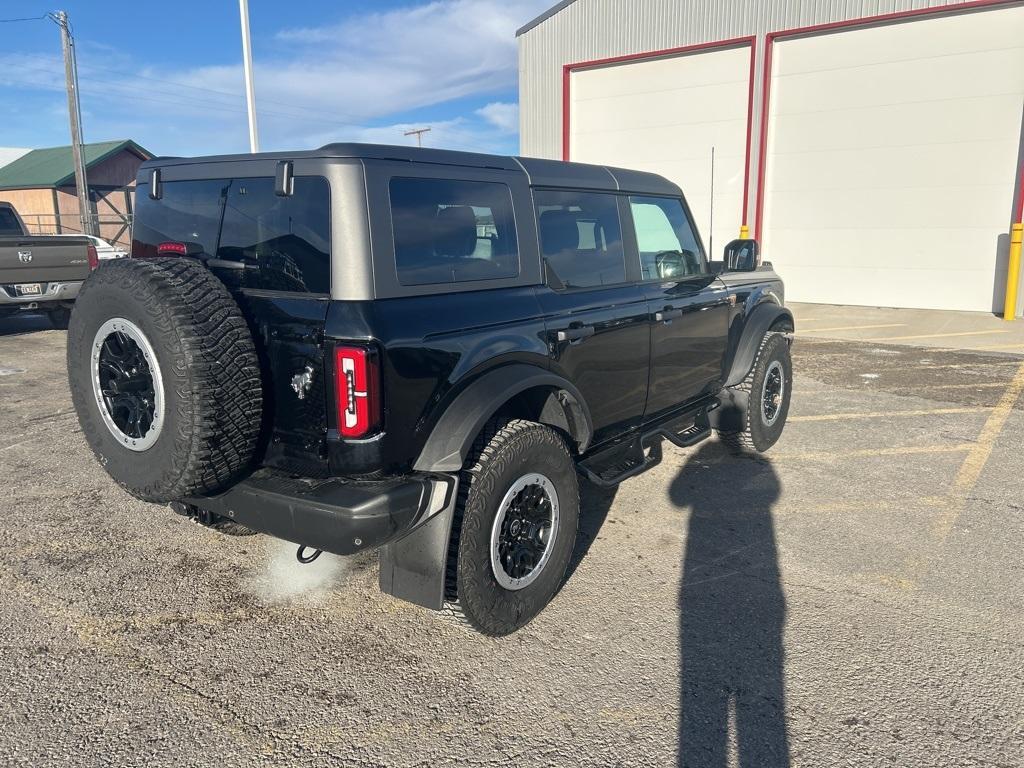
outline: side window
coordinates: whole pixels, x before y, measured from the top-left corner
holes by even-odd
[[[537,191],[534,195],[542,256],[566,288],[575,288],[617,284],[626,281],[623,246],[616,197],[611,194],[561,191]]]
[[[516,277],[519,273],[519,260],[510,188],[501,183],[419,178],[392,178],[389,185],[396,264],[399,282],[407,286],[456,283]]]
[[[275,290],[326,294],[330,292],[330,194],[328,182],[321,177],[296,177],[292,196],[275,196],[273,177],[164,182],[160,200],[148,198],[146,184],[138,185],[132,249],[135,256],[155,256],[160,243],[171,241],[196,245],[206,256],[258,266],[258,270],[243,272],[245,287]]]
[[[642,280],[675,280],[707,274],[707,267],[698,241],[680,200],[671,198],[632,196],[630,202],[639,252]]]

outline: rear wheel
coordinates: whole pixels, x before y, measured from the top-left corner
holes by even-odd
[[[526,625],[550,602],[561,584],[574,547],[579,515],[579,493],[574,463],[564,440],[552,428],[529,421],[515,420],[503,425],[491,425],[479,439],[463,474],[449,562],[449,605],[477,630],[492,636],[508,635]]]
[[[764,452],[773,446],[782,434],[788,413],[792,390],[792,367],[789,344],[785,336],[779,333],[769,332],[762,340],[754,365],[743,381],[734,388],[746,394],[747,406],[744,420],[745,428],[741,431],[719,431],[720,439],[735,453]]]

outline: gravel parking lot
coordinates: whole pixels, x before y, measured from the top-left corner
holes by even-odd
[[[64,373],[65,335],[29,318],[0,325],[0,764],[33,766],[248,766],[253,764],[375,766],[521,765],[554,766],[1024,766],[1024,500],[1024,361],[1018,356],[808,337],[795,347],[795,391],[790,423],[780,443],[765,457],[732,459],[713,441],[687,451],[667,450],[663,464],[610,493],[587,491],[577,565],[554,604],[522,632],[500,641],[477,636],[442,618],[378,593],[376,558],[322,558],[311,567],[295,564],[293,547],[264,537],[227,538],[127,496],[108,479],[89,453],[71,408]]]

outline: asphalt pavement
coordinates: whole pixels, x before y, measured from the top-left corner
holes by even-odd
[[[261,536],[228,538],[126,495],[101,471],[84,442],[71,406],[64,371],[65,334],[29,317],[0,325],[0,764],[23,766],[723,766],[1024,766],[1024,395],[1024,358],[1010,354],[927,349],[884,342],[829,340],[826,332],[799,336],[791,420],[779,444],[766,456],[733,459],[713,440],[686,451],[668,449],[663,464],[610,492],[587,491],[575,568],[552,605],[524,630],[506,639],[485,639],[445,619],[378,593],[376,556],[330,557],[300,567],[292,546]]]

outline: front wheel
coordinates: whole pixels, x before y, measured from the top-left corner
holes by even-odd
[[[549,603],[561,585],[574,548],[579,516],[579,492],[574,463],[564,440],[551,427],[517,419],[504,425],[491,425],[478,440],[473,455],[464,470],[449,563],[449,605],[476,629],[491,636],[505,636],[525,626]]]
[[[743,421],[745,428],[741,431],[720,431],[720,438],[735,453],[763,452],[772,447],[781,436],[788,414],[792,390],[792,366],[789,344],[785,336],[779,333],[770,332],[763,337],[753,368],[741,383],[734,388],[746,396],[747,406]]]

